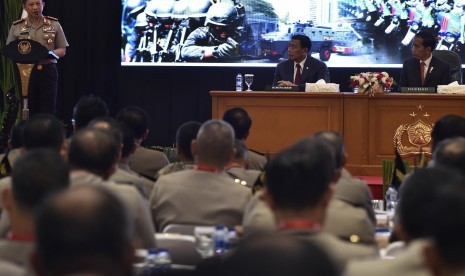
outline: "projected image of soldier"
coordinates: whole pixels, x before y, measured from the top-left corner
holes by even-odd
[[[155,37],[156,31],[156,27],[158,23],[156,15],[158,4],[162,0],[150,0],[147,4],[143,12],[139,13],[136,18],[131,36],[128,39],[125,52],[127,62],[149,62],[154,60],[154,56],[157,51]]]
[[[242,58],[241,47],[241,42],[246,41],[246,37],[242,34],[245,14],[244,6],[240,4],[234,5],[231,1],[214,3],[208,10],[204,27],[200,27],[194,30],[187,38],[181,51],[181,60],[186,61],[224,62],[236,60]]]

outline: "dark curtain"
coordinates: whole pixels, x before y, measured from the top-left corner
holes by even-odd
[[[86,0],[77,2],[58,0],[46,0],[45,15],[57,17],[63,28],[69,44],[65,58],[59,62],[59,94],[57,104],[57,115],[67,123],[71,117],[73,106],[82,95],[93,94],[102,97],[109,105],[113,113],[117,105],[118,85],[119,73],[120,25],[118,18],[121,13],[120,1],[111,0]]]

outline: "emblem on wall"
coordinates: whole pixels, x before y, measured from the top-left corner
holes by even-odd
[[[393,142],[398,151],[401,156],[414,155],[422,153],[424,154],[431,155],[430,143],[431,141],[431,132],[434,124],[425,122],[421,118],[417,119],[416,116],[427,118],[424,120],[428,120],[430,116],[427,112],[422,113],[424,106],[420,105],[416,108],[421,111],[419,115],[414,112],[409,114],[412,118],[417,120],[413,123],[407,124],[401,124],[396,130],[393,138]]]

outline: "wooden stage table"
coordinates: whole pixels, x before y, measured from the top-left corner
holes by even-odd
[[[376,94],[374,98],[363,94],[345,93],[313,93],[291,92],[245,92],[211,91],[212,101],[212,118],[221,118],[225,111],[234,107],[242,107],[249,113],[253,121],[249,136],[246,143],[249,148],[273,155],[304,137],[321,130],[331,130],[339,132],[343,135],[349,157],[347,167],[353,175],[382,175],[382,160],[393,159],[395,138],[403,148],[402,154],[406,160],[412,161],[415,156],[412,152],[418,152],[421,145],[423,151],[429,151],[429,130],[437,119],[448,114],[454,114],[465,116],[465,96],[459,95],[427,94]]]

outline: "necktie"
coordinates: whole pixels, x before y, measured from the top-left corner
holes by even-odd
[[[425,76],[424,77],[425,67],[426,63],[425,62],[421,62],[420,65],[421,82],[421,86],[425,85],[424,84],[424,80]]]
[[[296,64],[296,70],[295,79],[294,83],[297,85],[300,85],[301,81],[301,68],[300,64]]]

